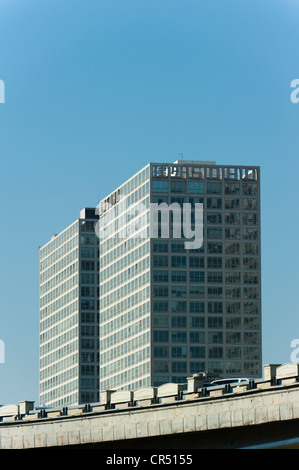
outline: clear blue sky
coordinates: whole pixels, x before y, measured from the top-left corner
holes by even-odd
[[[5,363],[0,365],[0,404],[13,403],[26,399],[38,402],[39,256],[38,248],[76,219],[82,207],[96,205],[100,199],[150,161],[174,162],[182,152],[185,159],[215,160],[219,164],[260,165],[262,174],[262,275],[263,301],[263,363],[290,362],[290,342],[299,336],[298,307],[299,303],[298,246],[299,104],[290,102],[291,81],[299,77],[299,0],[0,0],[0,77],[5,83],[5,103],[0,105],[1,222],[0,305],[0,337],[5,343]]]

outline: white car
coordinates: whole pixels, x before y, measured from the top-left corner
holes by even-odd
[[[211,382],[211,384],[216,385],[222,385],[238,383],[245,382],[247,382],[251,379],[245,378],[225,378],[223,379],[218,379]]]

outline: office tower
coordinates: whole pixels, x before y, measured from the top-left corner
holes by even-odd
[[[196,372],[205,371],[224,377],[232,376],[261,377],[261,281],[260,236],[260,171],[258,167],[218,165],[214,162],[178,161],[172,164],[156,163],[149,164],[99,203],[100,275],[100,390],[127,388],[132,389],[149,385],[156,386],[169,382],[186,382],[186,378]],[[203,207],[203,245],[186,248],[186,236],[178,237],[178,229],[183,227],[184,208],[191,208],[189,240],[196,225],[196,207]],[[156,221],[157,234],[152,236],[154,204],[169,209],[169,236],[163,232],[162,210]],[[182,210],[178,218],[178,206]]]
[[[95,209],[85,208],[80,213],[80,218],[60,233],[53,236],[49,242],[40,248],[40,404],[45,404],[49,406],[69,406],[73,404],[87,403],[99,400],[99,379],[98,320],[99,250],[98,238],[95,232],[95,227],[98,217],[95,213]]]

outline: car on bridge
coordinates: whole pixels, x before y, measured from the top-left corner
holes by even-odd
[[[243,382],[249,382],[250,379],[246,378],[224,378],[222,379],[218,379],[211,382],[212,385],[218,385],[235,384],[239,384]]]

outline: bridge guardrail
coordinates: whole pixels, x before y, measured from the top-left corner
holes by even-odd
[[[284,365],[270,365],[264,366],[265,378],[256,380],[250,379],[246,382],[238,382],[229,384],[212,386],[206,386],[204,376],[200,374],[195,374],[189,378],[187,384],[175,384],[171,383],[162,385],[159,387],[146,387],[138,389],[135,391],[121,390],[117,391],[102,391],[100,395],[101,401],[98,403],[89,403],[69,407],[55,408],[42,407],[35,409],[33,401],[23,401],[16,405],[5,405],[0,408],[0,425],[6,423],[17,421],[27,421],[43,419],[53,419],[68,416],[74,416],[82,414],[105,412],[111,410],[148,406],[201,399],[221,397],[227,395],[240,393],[274,387],[286,386],[299,384],[299,364],[286,364]]]

